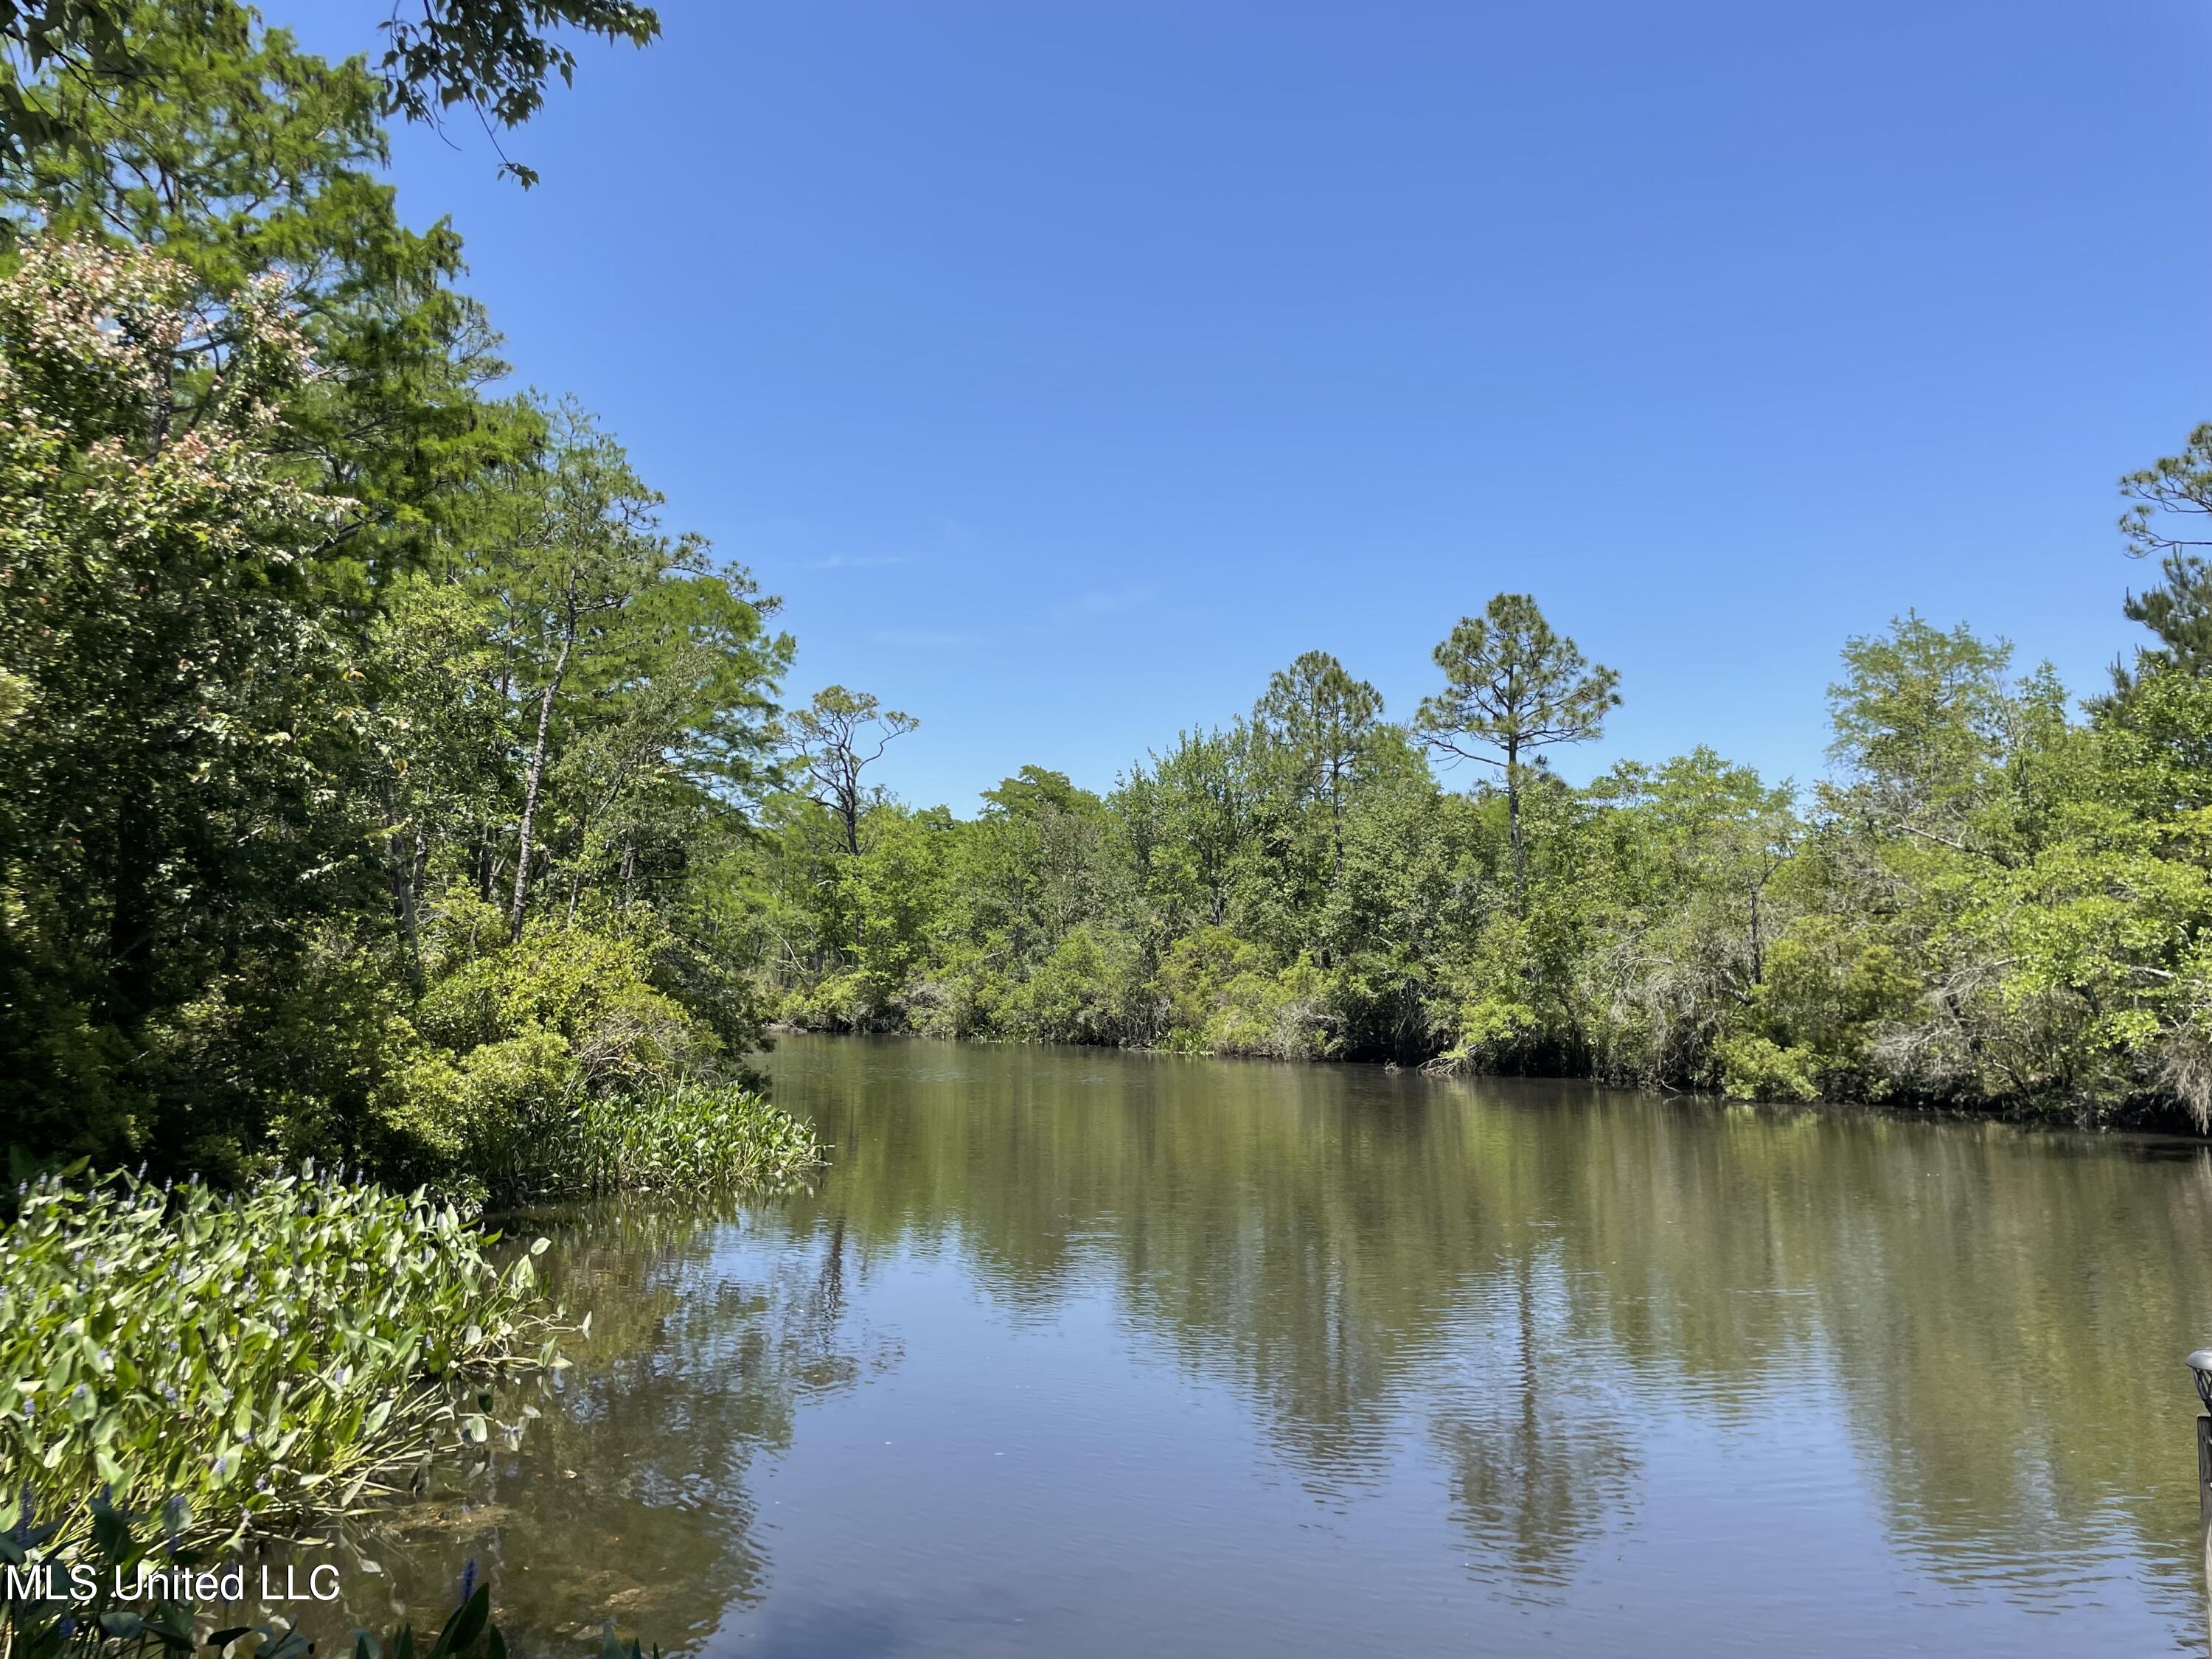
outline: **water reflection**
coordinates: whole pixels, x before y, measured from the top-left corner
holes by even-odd
[[[728,1610],[757,1601],[766,1583],[752,1473],[760,1461],[789,1446],[800,1408],[896,1364],[896,1346],[847,1326],[844,1289],[852,1253],[840,1230],[796,1236],[767,1218],[772,1249],[759,1250],[762,1220],[728,1205],[705,1213],[606,1207],[574,1218],[526,1218],[517,1226],[546,1230],[559,1243],[544,1260],[550,1289],[573,1316],[590,1313],[589,1334],[564,1341],[569,1370],[499,1395],[495,1414],[522,1431],[476,1468],[441,1468],[420,1499],[396,1504],[348,1533],[347,1549],[378,1569],[348,1572],[348,1622],[442,1621],[460,1562],[475,1558],[495,1587],[504,1632],[522,1653],[565,1650],[611,1620],[678,1652],[695,1648],[720,1626]]]
[[[1477,1312],[1452,1339],[1458,1364],[1436,1389],[1429,1414],[1433,1443],[1449,1474],[1452,1519],[1468,1534],[1477,1571],[1503,1579],[1522,1592],[1557,1600],[1583,1552],[1632,1510],[1638,1458],[1630,1425],[1594,1357],[1574,1332],[1574,1304],[1554,1252],[1531,1253],[1475,1297]]]
[[[1377,1482],[1404,1419],[1423,1419],[1480,1571],[1537,1586],[1565,1582],[1582,1550],[1635,1507],[1639,1429],[1656,1413],[1692,1413],[1721,1426],[1772,1414],[1778,1396],[1836,1415],[1893,1544],[1939,1578],[2040,1597],[2108,1574],[2117,1551],[2182,1615],[2191,1587],[2190,1397],[2175,1358],[2212,1323],[2212,1291],[2199,1268],[2212,1215],[2212,1167],[2200,1149],[1849,1114],[1670,1103],[1567,1085],[1437,1081],[1411,1075],[1048,1051],[820,1042],[794,1045],[779,1062],[786,1097],[814,1113],[842,1150],[817,1212],[873,1242],[953,1237],[973,1269],[1019,1305],[1049,1299],[1086,1273],[1109,1273],[1130,1321],[1192,1369],[1234,1380],[1285,1462],[1327,1493]]]
[[[2198,1269],[2212,1211],[2212,1164],[2197,1150],[1842,1114],[1728,1109],[1543,1084],[1449,1084],[1411,1075],[1018,1048],[802,1039],[775,1058],[781,1098],[815,1116],[836,1161],[812,1195],[696,1215],[599,1211],[558,1230],[558,1292],[594,1316],[592,1337],[515,1449],[377,1527],[378,1595],[434,1615],[462,1554],[482,1556],[526,1651],[562,1651],[609,1616],[673,1650],[796,1653],[1516,1651],[1536,1626],[1562,1652],[1862,1651],[1879,1641],[1925,1638],[1948,1652],[2100,1652],[2174,1644],[2193,1621],[2191,1398],[2177,1357],[2212,1326],[2212,1292]]]

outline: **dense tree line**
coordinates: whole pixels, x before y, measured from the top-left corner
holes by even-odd
[[[2212,427],[2179,455],[2124,481],[2130,550],[2159,558],[2161,582],[2125,605],[2151,634],[2106,693],[2076,709],[2048,667],[2014,675],[2010,646],[1906,615],[1879,635],[1850,640],[1831,696],[1833,775],[1807,791],[1771,783],[1705,747],[1656,764],[1625,761],[1577,788],[1546,763],[1549,746],[1595,738],[1620,692],[1523,595],[1500,595],[1437,646],[1438,690],[1395,723],[1374,689],[1323,652],[1300,656],[1228,726],[1184,732],[1099,796],[1036,765],[1005,781],[969,821],[874,793],[780,802],[753,872],[757,957],[785,1017],[800,1024],[1550,1073],[1762,1097],[1889,1101],[2103,1120],[2208,1120],[2212,1098],[2212,573],[2189,528],[2212,510]],[[846,744],[856,763],[894,729],[862,727]]]
[[[728,866],[774,762],[775,691],[793,649],[748,573],[660,523],[660,501],[590,416],[562,402],[499,395],[498,337],[459,283],[460,242],[448,224],[411,229],[396,216],[380,116],[455,76],[518,118],[565,51],[530,31],[552,21],[647,26],[649,11],[616,4],[440,3],[398,33],[383,70],[316,58],[229,0],[144,0],[144,3],[15,9],[7,27],[91,27],[43,57],[6,33],[15,144],[0,185],[0,1139],[34,1159],[81,1153],[232,1176],[274,1154],[337,1154],[396,1174],[511,1164],[594,1102],[740,1082],[760,1029],[752,981],[728,945],[740,907]]]

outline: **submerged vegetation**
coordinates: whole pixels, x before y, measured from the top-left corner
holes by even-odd
[[[0,1533],[0,1566],[19,1570],[0,1608],[0,1659],[144,1659],[206,1650],[235,1659],[306,1659],[315,1646],[296,1626],[273,1621],[217,1628],[198,1607],[195,1593],[202,1583],[222,1585],[225,1567],[158,1525],[159,1517],[135,1516],[100,1497],[91,1501],[92,1523],[73,1548],[66,1547],[55,1527],[20,1521]],[[434,1636],[422,1643],[422,1659],[506,1659],[508,1644],[492,1616],[490,1590],[471,1559],[461,1573],[458,1604]],[[416,1659],[417,1641],[411,1625],[403,1623],[381,1640],[364,1629],[353,1632],[351,1659]],[[605,1628],[598,1659],[644,1659],[638,1640],[623,1648],[610,1624]],[[60,1593],[70,1568],[82,1568],[93,1589],[83,1595]],[[161,1587],[167,1594],[134,1595],[141,1584]]]
[[[490,1241],[465,1212],[311,1174],[275,1178],[230,1196],[193,1184],[169,1189],[131,1181],[87,1193],[50,1178],[27,1187],[0,1243],[0,1532],[34,1524],[66,1540],[81,1538],[97,1494],[128,1510],[170,1509],[173,1528],[202,1540],[347,1509],[392,1484],[441,1443],[485,1440],[492,1425],[461,1387],[516,1366],[556,1368],[556,1318],[536,1290],[532,1251],[502,1268],[486,1254]]]

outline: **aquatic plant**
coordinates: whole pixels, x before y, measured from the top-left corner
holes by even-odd
[[[511,1202],[550,1196],[582,1196],[620,1192],[706,1190],[724,1187],[787,1187],[823,1161],[821,1146],[809,1125],[750,1091],[732,1085],[676,1085],[646,1093],[578,1097],[562,1112],[539,1120],[535,1135],[507,1137],[496,1157],[471,1170],[495,1200]]]
[[[468,1211],[303,1170],[228,1195],[195,1183],[161,1188],[124,1176],[88,1187],[49,1176],[20,1189],[16,1218],[0,1235],[0,1531],[36,1520],[71,1537],[91,1516],[89,1496],[34,1518],[35,1494],[103,1492],[125,1507],[172,1501],[186,1505],[196,1536],[222,1537],[306,1514],[343,1511],[444,1443],[489,1439],[488,1396],[464,1400],[460,1389],[505,1368],[560,1366],[532,1262],[544,1240],[502,1268],[486,1252],[492,1242]]]

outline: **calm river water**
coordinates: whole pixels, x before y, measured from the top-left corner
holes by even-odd
[[[779,1098],[816,1118],[835,1159],[811,1195],[700,1213],[608,1208],[555,1231],[560,1290],[593,1331],[515,1448],[386,1533],[349,1601],[413,1597],[422,1618],[465,1553],[484,1561],[511,1634],[542,1653],[609,1616],[677,1651],[814,1659],[860,1656],[1831,1655],[2130,1655],[2188,1650],[2203,1628],[2194,1573],[2193,1402],[2180,1355],[2212,1336],[2212,1159],[2185,1146],[1655,1098],[1574,1085],[921,1042],[790,1039],[772,1057]]]

